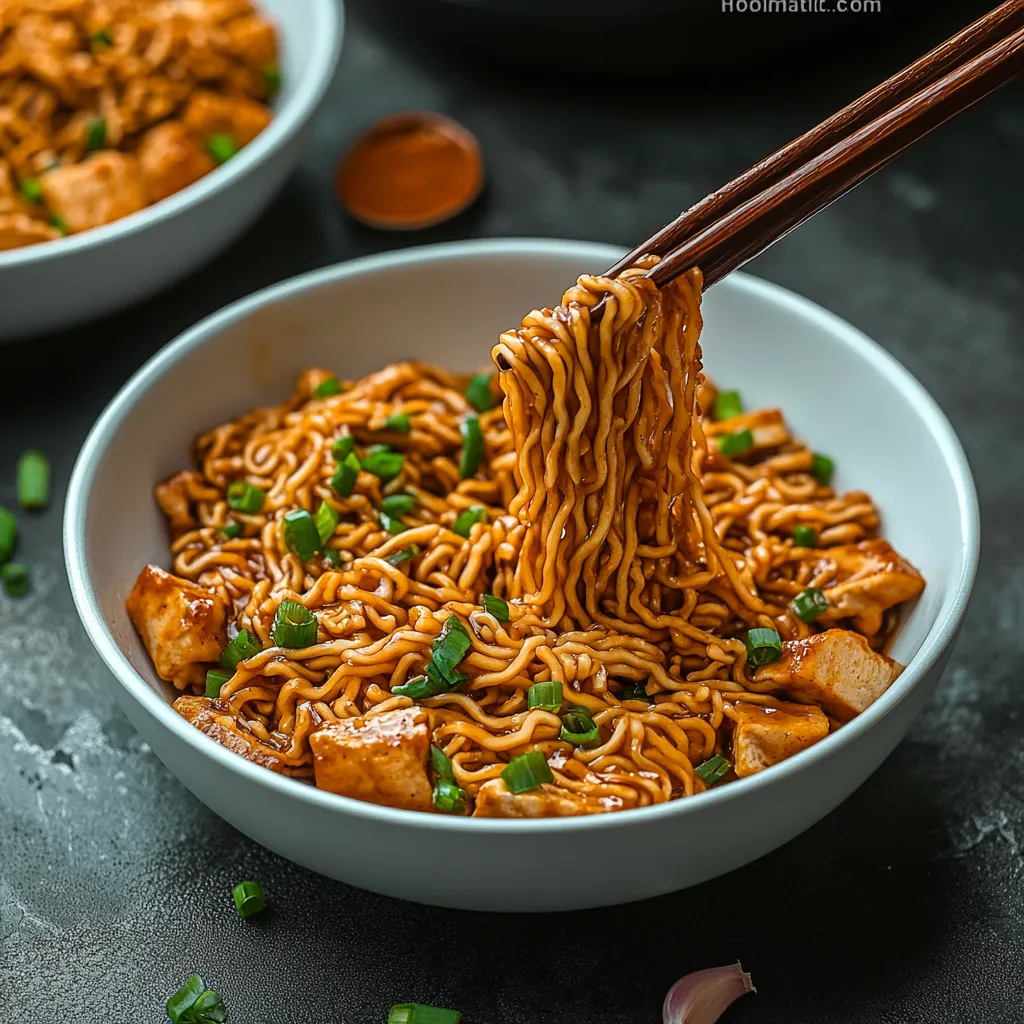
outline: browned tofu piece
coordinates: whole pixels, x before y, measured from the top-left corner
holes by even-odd
[[[156,202],[186,187],[209,173],[216,165],[181,121],[167,121],[149,130],[141,139],[138,149],[138,156],[149,202]]]
[[[754,704],[738,703],[727,708],[726,713],[735,725],[732,740],[734,769],[738,777],[745,777],[778,763],[811,746],[829,734],[829,722],[827,716],[817,707],[783,703],[770,708]]]
[[[401,809],[424,811],[433,811],[432,788],[427,772],[430,736],[427,712],[421,708],[407,708],[363,718],[354,718],[324,724],[309,735],[313,755],[316,787],[347,797]]]
[[[140,574],[126,602],[128,615],[141,637],[160,677],[181,689],[204,682],[208,666],[217,662],[227,642],[226,628],[227,610],[223,601],[216,595],[155,565],[147,565]]]
[[[267,20],[255,15],[231,19],[225,26],[226,47],[229,52],[250,67],[261,69],[276,62],[277,46],[276,33],[273,24]]]
[[[61,237],[61,233],[45,222],[18,211],[0,212],[0,251],[7,250],[54,240]]]
[[[188,722],[226,748],[250,761],[273,771],[282,772],[285,766],[283,761],[253,736],[242,729],[237,721],[218,700],[201,696],[181,696],[174,702],[173,707]]]
[[[45,202],[49,209],[63,218],[72,232],[84,231],[110,223],[143,209],[147,202],[139,161],[132,155],[110,151],[106,151],[93,155],[80,163],[59,167],[45,174],[40,180]]]
[[[244,146],[253,140],[271,121],[271,112],[259,102],[236,96],[223,96],[207,90],[199,90],[192,95],[184,114],[184,124],[200,141],[218,134],[229,134],[239,146]]]
[[[829,603],[829,609],[818,621],[826,623],[850,617],[859,631],[871,636],[882,628],[884,611],[920,594],[926,583],[919,571],[882,539],[876,539],[828,549],[823,554],[824,562],[833,564],[834,582],[828,583],[822,588]]]
[[[841,721],[847,721],[866,709],[886,690],[902,671],[902,666],[891,658],[873,651],[864,636],[845,629],[834,628],[805,639],[783,642],[783,657],[773,664],[759,668],[754,677],[757,682],[773,681],[779,684],[791,698],[801,702],[818,704],[829,714]]]
[[[499,778],[486,782],[477,793],[473,817],[531,818],[574,816],[602,813],[614,810],[621,805],[613,801],[604,801],[599,798],[587,797],[562,789],[552,784],[543,784],[539,789],[517,794],[510,793],[503,780]]]
[[[750,429],[753,439],[753,451],[761,451],[779,447],[791,438],[781,410],[777,408],[768,408],[745,413],[727,420],[723,420],[709,425],[706,429],[709,436],[734,433]]]

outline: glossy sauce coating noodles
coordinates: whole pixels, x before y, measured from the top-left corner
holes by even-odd
[[[454,811],[513,817],[588,813],[660,803],[766,767],[814,743],[878,697],[900,670],[882,653],[899,605],[924,587],[919,573],[877,536],[880,518],[866,493],[833,493],[811,451],[791,436],[778,409],[712,417],[715,390],[701,375],[699,271],[658,291],[642,274],[645,264],[616,278],[582,277],[556,310],[535,311],[495,346],[496,382],[473,382],[474,409],[465,395],[468,379],[416,363],[397,364],[338,390],[326,371],[307,371],[286,405],[252,412],[198,439],[199,470],[181,473],[158,488],[158,500],[171,521],[174,577],[149,567],[129,600],[129,610],[162,675],[184,690],[202,694],[213,652],[237,630],[248,630],[259,649],[204,696],[183,696],[175,706],[197,726],[250,759],[347,795],[430,811],[429,788],[448,773],[465,798]],[[284,516],[300,508],[316,515],[325,502],[340,520],[316,553],[289,550]],[[275,644],[275,617],[284,598],[316,613],[316,644],[292,650]],[[191,625],[172,615],[162,627],[169,596],[186,592],[209,600],[208,617]],[[513,757],[539,750],[548,767],[526,784],[505,772]],[[233,510],[225,496],[237,480],[266,494],[259,512]],[[561,705],[529,706],[531,686],[548,680],[561,686]],[[453,630],[466,635],[465,652],[446,675],[442,647]],[[350,496],[339,478],[346,460],[358,470]],[[775,631],[774,646],[748,646],[759,630]],[[483,443],[478,465],[473,457],[476,417]],[[225,524],[241,524],[237,537],[224,537]],[[427,758],[431,743],[451,762]]]

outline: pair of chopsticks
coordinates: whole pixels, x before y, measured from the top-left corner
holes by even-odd
[[[628,254],[607,272],[612,277],[648,253],[662,258],[647,274],[659,287],[694,267],[701,267],[705,289],[739,267],[884,166],[925,135],[1024,72],[1024,0],[1009,0],[838,112],[697,203]]]

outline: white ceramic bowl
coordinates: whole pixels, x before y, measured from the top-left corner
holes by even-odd
[[[277,403],[289,393],[296,372],[309,365],[326,366],[354,378],[396,360],[422,357],[462,371],[486,366],[495,336],[536,306],[554,303],[580,272],[599,272],[621,255],[618,249],[585,242],[493,240],[424,247],[359,260],[314,272],[257,293],[202,322],[156,355],[116,396],[91,432],[74,470],[66,505],[65,546],[71,588],[88,635],[110,668],[120,706],[163,762],[203,803],[254,840],[316,871],[374,891],[432,904],[476,909],[534,911],[590,907],[640,899],[701,882],[745,864],[796,836],[842,802],[891,752],[931,693],[942,671],[968,601],[978,554],[979,525],[974,488],[964,454],[948,422],[921,386],[887,353],[848,324],[796,295],[746,275],[734,274],[706,296],[704,348],[711,376],[740,390],[751,405],[780,403],[796,432],[836,458],[838,486],[869,488],[883,509],[886,535],[925,573],[929,584],[899,633],[893,653],[909,667],[876,705],[826,740],[775,768],[696,797],[640,810],[581,818],[527,821],[462,819],[396,810],[342,798],[259,768],[218,745],[176,715],[124,610],[124,600],[143,564],[169,564],[166,527],[152,496],[152,484],[190,463],[190,443],[197,434],[256,405]],[[572,867],[571,885],[531,887],[526,866],[538,856]],[[643,871],[608,871],[609,864],[639,863]]]
[[[297,163],[308,122],[322,100],[338,62],[343,26],[343,0],[256,0],[278,26],[282,88],[274,102],[274,118],[270,125],[235,157],[199,181],[163,201],[109,225],[52,242],[0,252],[0,343],[74,325],[135,303],[176,282],[216,255],[254,222]]]

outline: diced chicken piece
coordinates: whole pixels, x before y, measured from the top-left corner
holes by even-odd
[[[238,146],[244,146],[253,140],[269,123],[272,116],[270,111],[260,103],[243,97],[227,97],[204,89],[193,93],[184,114],[184,124],[200,141],[214,135],[229,134]]]
[[[273,771],[282,772],[285,766],[283,761],[254,737],[243,730],[234,716],[218,700],[201,696],[181,696],[174,702],[173,707],[188,722],[226,748],[250,761]]]
[[[128,615],[142,639],[160,677],[181,689],[204,682],[208,666],[217,662],[227,642],[226,628],[227,610],[221,598],[189,581],[176,576],[155,565],[147,565],[140,574],[126,602]]]
[[[421,708],[407,708],[363,718],[353,718],[322,725],[310,735],[310,745],[314,755],[315,782],[318,788],[355,799],[407,810],[433,811],[432,788],[427,772],[430,736],[427,712]]]
[[[732,740],[734,770],[739,777],[745,777],[778,763],[811,746],[829,734],[829,721],[825,714],[816,707],[784,703],[769,707],[746,703],[738,703],[727,708],[726,713],[735,725]]]
[[[859,631],[871,636],[880,630],[883,623],[883,613],[890,608],[915,597],[923,591],[926,582],[918,570],[881,538],[828,549],[823,553],[824,571],[829,571],[828,562],[834,563],[833,582],[827,582],[822,586],[830,608],[818,621],[825,623],[851,618]]]
[[[847,721],[863,711],[881,696],[902,671],[902,666],[891,658],[873,651],[864,636],[845,629],[834,628],[805,639],[784,642],[782,659],[772,664],[762,667],[755,674],[756,682],[775,681],[793,700],[820,705],[827,713],[840,721]]]
[[[487,781],[477,792],[473,817],[532,818],[588,815],[616,810],[620,804],[615,801],[605,801],[600,798],[586,797],[560,788],[552,784],[544,784],[538,789],[516,794],[509,792],[502,778]]]
[[[707,425],[706,430],[710,437],[725,434],[731,434],[744,430],[750,430],[753,438],[753,451],[761,451],[779,447],[791,438],[781,410],[777,408],[769,408],[744,413],[738,416]]]
[[[225,29],[228,51],[250,67],[260,69],[276,62],[277,43],[275,29],[272,23],[256,15],[231,19],[226,25]]]
[[[0,213],[0,252],[20,247],[55,240],[61,237],[61,233],[43,221],[21,212],[12,211]]]
[[[181,121],[167,121],[149,130],[141,139],[138,150],[138,158],[141,166],[146,192],[150,202],[156,202],[186,187],[209,173],[216,166]]]
[[[114,221],[143,209],[147,205],[140,163],[134,156],[118,152],[106,151],[92,156],[80,163],[59,167],[49,172],[40,179],[45,202],[50,210],[62,217],[72,232],[85,231]]]

